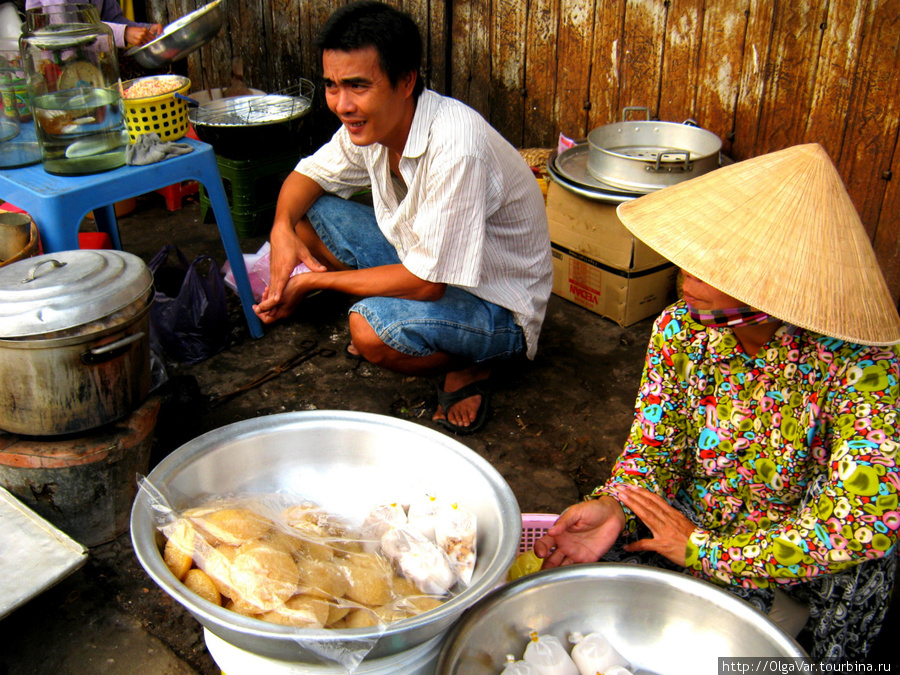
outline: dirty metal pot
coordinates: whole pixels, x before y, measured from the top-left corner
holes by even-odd
[[[188,111],[188,115],[193,128],[199,139],[212,145],[217,155],[237,160],[257,159],[262,156],[272,147],[295,147],[299,141],[299,135],[305,119],[311,109],[315,87],[311,81],[301,78],[298,86],[276,93],[259,96],[241,96],[212,100]]]
[[[626,107],[623,112],[623,122],[598,127],[588,134],[589,151],[587,168],[590,175],[600,182],[619,189],[642,193],[648,193],[704,174],[719,168],[720,160],[721,139],[710,131],[700,128],[690,121],[681,124],[672,122],[650,121],[649,109],[644,107]],[[626,114],[634,110],[645,111],[646,121],[625,121]]]
[[[150,385],[149,311],[153,296],[152,275],[145,263],[134,254],[105,250],[77,250],[37,256],[0,268],[0,400],[0,429],[22,435],[49,436],[73,433],[95,428],[129,415],[147,397]]]

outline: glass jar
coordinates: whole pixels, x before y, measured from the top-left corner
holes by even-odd
[[[19,42],[34,119],[35,130],[40,147],[43,167],[49,173],[61,175],[87,174],[110,170],[125,165],[125,147],[129,143],[120,91],[119,69],[112,30],[101,22],[97,8],[89,4],[62,4],[27,10],[24,30]]]

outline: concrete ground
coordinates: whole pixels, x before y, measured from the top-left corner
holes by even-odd
[[[458,439],[486,459],[506,478],[524,513],[558,513],[605,478],[626,437],[652,318],[625,328],[555,296],[551,300],[536,361],[512,365],[497,372],[491,421],[480,434]],[[262,339],[251,339],[234,293],[229,295],[229,341],[224,351],[194,366],[167,360],[168,383],[160,390],[166,397],[158,419],[150,467],[185,442],[206,431],[244,419],[296,410],[349,409],[399,417],[440,430],[430,419],[435,407],[436,378],[400,376],[345,357],[343,350],[348,338],[346,311],[352,300],[324,293],[306,300],[293,319],[267,329]],[[0,675],[36,674],[81,675],[85,673],[175,675],[220,673],[206,650],[199,624],[148,577],[135,558],[127,531],[111,542],[92,547],[87,565],[0,621]],[[136,210],[119,221],[124,248],[148,260],[165,244],[176,244],[190,260],[204,252],[223,264],[225,260],[216,225],[203,223],[196,198],[172,213],[166,210],[161,195],[139,197]],[[238,387],[293,356],[305,339],[335,350],[335,357],[317,357],[259,387],[214,406],[208,400]],[[873,662],[895,660],[884,639],[872,656]],[[257,236],[243,240],[244,252],[255,252],[265,239]],[[897,636],[896,608],[882,636]]]

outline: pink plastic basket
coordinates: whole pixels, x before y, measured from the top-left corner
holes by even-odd
[[[560,516],[552,514],[542,514],[522,513],[522,530],[518,552],[520,554],[532,549],[535,542],[542,537],[545,533]]]

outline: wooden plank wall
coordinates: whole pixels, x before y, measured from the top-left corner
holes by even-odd
[[[654,118],[669,121],[693,120],[722,137],[727,154],[740,160],[800,143],[819,142],[833,159],[863,220],[896,300],[900,294],[900,0],[388,0],[416,18],[426,38],[425,83],[476,108],[517,147],[553,147],[560,132],[574,138],[619,119],[625,106],[648,106]],[[317,73],[313,41],[316,29],[343,0],[229,0],[229,23],[215,40],[186,60],[187,75],[202,88],[228,85],[234,56],[242,59],[246,84],[274,92]],[[165,24],[204,4],[195,0],[147,0],[148,16]],[[311,147],[317,147],[334,129],[336,124],[318,96],[309,127]]]

